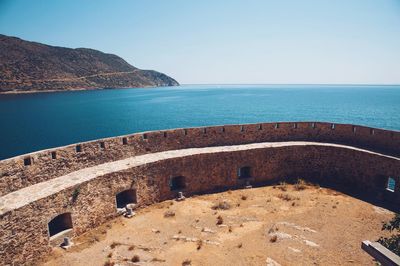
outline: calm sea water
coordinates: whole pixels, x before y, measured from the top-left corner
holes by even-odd
[[[340,123],[352,123],[390,129],[400,130],[400,86],[345,86],[295,85],[186,85],[188,86],[144,89],[124,89],[12,95],[0,95],[0,159],[6,158],[32,151],[100,138],[151,130],[211,125],[276,121],[328,121]]]

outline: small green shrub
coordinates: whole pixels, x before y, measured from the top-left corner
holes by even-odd
[[[76,187],[73,192],[72,195],[72,202],[76,202],[77,199],[80,193],[80,187]]]
[[[400,214],[396,213],[394,217],[391,221],[388,222],[383,224],[382,229],[383,230],[393,232],[393,231],[397,232],[395,234],[391,236],[386,238],[381,236],[378,240],[378,242],[399,256],[400,256]]]

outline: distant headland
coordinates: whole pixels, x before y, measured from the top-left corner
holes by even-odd
[[[103,53],[104,52],[86,48],[79,48],[75,49],[51,46],[39,43],[26,41],[15,37],[11,37],[0,34],[0,93],[15,93],[93,89],[114,88],[148,87],[169,86],[178,86],[179,84],[176,80],[162,73],[151,70],[141,70],[129,64],[123,59],[116,55]]]

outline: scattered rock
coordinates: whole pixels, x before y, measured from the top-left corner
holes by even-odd
[[[187,242],[196,242],[199,240],[197,238],[193,237],[186,237],[184,240]]]
[[[292,235],[282,232],[274,232],[269,234],[272,238],[272,236],[276,236],[279,239],[291,239],[293,238]]]
[[[213,234],[217,232],[209,228],[205,227],[202,229],[202,232],[211,233]]]
[[[267,257],[266,262],[266,266],[281,266],[281,264],[280,264],[271,258]]]
[[[220,243],[215,241],[206,240],[202,241],[207,244],[214,245],[218,245],[216,246],[220,245]]]
[[[178,192],[178,195],[176,199],[177,201],[181,201],[185,200],[185,195],[184,197],[183,192]]]
[[[297,230],[309,232],[315,233],[318,232],[314,230],[307,227],[302,227],[293,223],[285,222],[286,221],[277,223],[278,224],[284,225],[290,227],[297,229]]]
[[[288,249],[296,253],[301,253],[301,250],[295,248],[289,247],[288,248]]]
[[[309,240],[304,240],[305,244],[312,247],[318,247],[320,246],[316,243]]]

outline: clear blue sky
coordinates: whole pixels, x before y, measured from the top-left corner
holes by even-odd
[[[49,44],[70,47],[88,47],[119,55],[135,66],[145,69],[155,69],[170,75],[182,83],[358,83],[400,84],[400,0],[295,0],[291,1],[243,0],[201,0],[197,1],[177,0],[81,1],[67,0],[0,0],[0,33]]]

